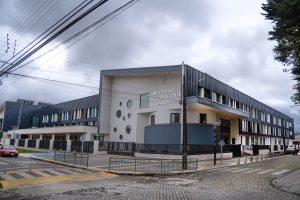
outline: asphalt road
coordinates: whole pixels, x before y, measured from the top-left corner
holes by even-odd
[[[38,168],[55,168],[60,166],[54,164],[38,161],[30,158],[22,157],[19,156],[18,158],[10,157],[0,157],[0,173],[6,173],[11,171],[26,170]]]
[[[157,176],[151,177],[141,176],[137,177],[133,176],[121,176],[110,179],[101,179],[67,182],[61,182],[53,184],[49,184],[18,188],[11,190],[0,191],[0,198],[22,200],[44,199],[53,200],[58,199],[62,200],[73,199],[156,199],[228,199],[246,199],[289,200],[300,200],[300,195],[292,191],[300,191],[300,181],[290,186],[282,189],[282,185],[289,186],[291,183],[289,176],[295,177],[294,181],[300,180],[300,156],[285,156],[278,158],[236,166],[228,166],[216,169],[212,169],[188,174],[168,176]],[[276,179],[279,184],[276,184]]]

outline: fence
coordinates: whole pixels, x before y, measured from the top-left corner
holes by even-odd
[[[182,145],[178,144],[141,144],[121,142],[99,142],[99,146],[98,150],[101,151],[108,151],[108,153],[125,155],[129,155],[133,156],[135,151],[136,152],[144,153],[161,154],[171,154],[178,155],[182,153]],[[213,145],[195,145],[192,144],[188,145],[188,154],[190,155],[209,154],[213,154],[214,152],[215,146]],[[241,146],[239,145],[231,145],[227,144],[223,146],[223,152],[231,152],[233,153],[233,157],[240,157],[241,155]],[[219,147],[218,144],[216,149],[217,153],[220,153],[220,145]]]
[[[50,145],[50,140],[40,140],[39,143],[39,148],[44,149],[49,149]]]
[[[99,145],[98,150],[101,151],[106,151],[111,154],[115,154],[126,155],[133,156],[136,148],[135,147],[135,143],[129,142],[99,142]]]
[[[36,146],[36,140],[28,140],[28,147],[33,148],[37,147]]]
[[[10,141],[10,145],[13,145],[11,146],[15,145],[15,139],[11,139]]]
[[[63,140],[54,140],[53,145],[53,149],[56,150],[61,150],[66,151],[67,145],[67,141]]]
[[[93,153],[94,147],[94,141],[85,141],[87,142],[83,142],[83,152],[86,153]],[[78,141],[72,141],[71,144],[71,151],[81,152],[82,144],[82,142]]]
[[[18,139],[18,146],[23,147],[25,146],[25,140],[24,139],[20,139],[19,141]]]
[[[182,166],[182,159],[165,160],[163,159],[145,159],[117,158],[113,158],[111,157],[109,161],[109,171],[119,171],[134,172],[155,173],[176,172],[180,171],[184,171],[184,170]],[[198,159],[188,159],[187,168],[186,170],[192,170],[197,171],[198,167]]]
[[[72,152],[65,152],[55,151],[54,154],[54,160],[57,161],[74,165],[80,165],[88,167],[89,158],[89,154],[84,154]]]

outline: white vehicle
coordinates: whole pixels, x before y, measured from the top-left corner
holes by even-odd
[[[299,151],[299,147],[298,149],[296,145],[289,145],[287,149],[286,148],[286,153],[290,153],[296,155]]]

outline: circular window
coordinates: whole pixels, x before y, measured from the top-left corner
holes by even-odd
[[[126,119],[125,115],[124,117],[123,115],[123,121],[127,120]]]
[[[114,129],[114,132],[117,132],[117,127],[114,127],[113,131]]]
[[[126,133],[129,134],[130,134],[131,130],[131,126],[129,124],[126,128]]]
[[[123,135],[119,135],[119,139],[122,140],[123,139]]]
[[[116,117],[119,118],[120,118],[122,113],[121,114],[121,110],[118,110],[116,113]]]
[[[119,102],[119,106],[122,106],[122,102]]]
[[[131,118],[131,113],[128,113],[128,116],[126,117]]]
[[[127,105],[128,108],[131,108],[133,104],[132,100],[128,100]]]

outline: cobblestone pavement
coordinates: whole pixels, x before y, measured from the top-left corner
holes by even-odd
[[[274,179],[279,179],[285,176],[290,172],[294,173],[296,169],[300,169],[300,156],[286,156],[282,157],[260,162],[237,166],[227,167],[187,174],[173,176],[143,177],[139,177],[128,183],[119,184],[117,183],[110,185],[98,187],[96,186],[78,190],[73,190],[61,193],[55,193],[42,196],[37,196],[19,197],[14,199],[24,200],[31,199],[35,200],[45,199],[49,200],[60,199],[86,199],[146,199],[234,199],[245,199],[294,200],[300,200],[300,196],[282,191],[278,189],[270,184]]]

